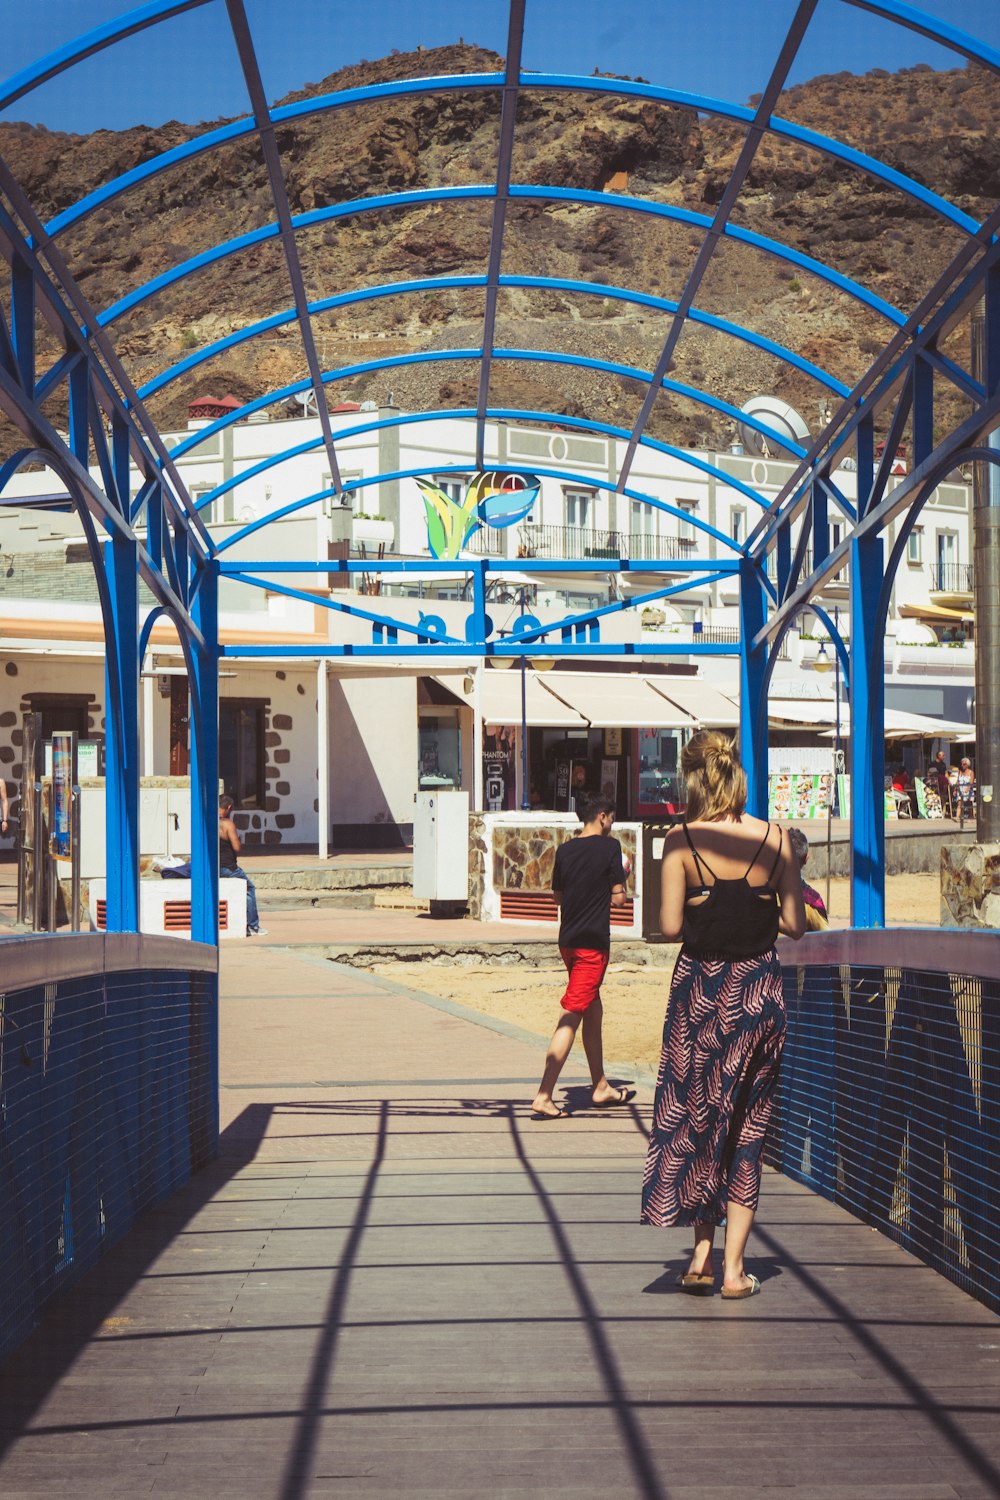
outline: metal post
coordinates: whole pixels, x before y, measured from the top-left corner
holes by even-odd
[[[527,713],[526,700],[526,657],[522,648],[520,660],[521,686],[521,757],[522,783],[521,810],[527,812],[531,808],[528,774]],[[520,591],[520,612],[522,619],[525,612],[525,590],[523,585]]]
[[[104,567],[109,586],[112,617],[105,655],[106,671],[106,930],[110,932],[137,932],[139,928],[139,769],[138,554],[136,540],[117,536],[104,544]]]
[[[317,662],[317,707],[318,815],[318,857],[325,861],[329,856],[329,834],[330,826],[329,803],[329,707],[328,680],[329,660],[325,656]]]
[[[884,624],[878,605],[884,572],[884,545],[881,536],[866,536],[851,543],[850,591],[851,607],[850,663],[851,757],[851,923],[853,927],[880,928],[885,925],[884,871],[885,867],[884,782]]]
[[[975,719],[976,727],[977,843],[984,844],[1000,843],[1000,608],[1000,464],[976,462],[973,469],[973,578],[975,618]],[[983,383],[987,400],[1000,388],[1000,278],[994,268],[987,283],[987,295],[972,322],[973,376]],[[987,439],[989,447],[1000,450],[1000,431],[993,431]]]
[[[483,765],[484,743],[482,708],[483,673],[485,668],[485,661],[472,668],[473,691],[472,696],[473,730],[473,808],[477,811],[484,810],[485,804]]]
[[[768,731],[766,699],[767,646],[751,648],[750,643],[766,623],[765,593],[759,571],[747,559],[740,562],[740,752],[748,787],[747,810],[751,816],[766,817],[768,801]]]
[[[218,562],[213,558],[204,563],[205,575],[192,603],[192,617],[204,637],[205,647],[193,644],[191,681],[191,802],[192,940],[215,945],[218,941],[219,849],[218,722]]]
[[[79,785],[74,782],[71,793],[71,902],[70,925],[73,932],[81,932],[82,924],[81,893],[81,794]]]

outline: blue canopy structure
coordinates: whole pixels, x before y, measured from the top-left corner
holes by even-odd
[[[893,578],[911,530],[936,485],[961,464],[998,461],[991,439],[1000,421],[1000,205],[983,222],[893,166],[775,113],[820,0],[799,2],[755,107],[643,82],[528,71],[521,64],[527,0],[511,0],[503,71],[397,80],[269,107],[255,39],[243,0],[151,0],[51,53],[0,85],[1,111],[93,56],[195,9],[214,7],[230,26],[246,89],[248,111],[101,183],[80,181],[78,199],[47,223],[9,165],[0,157],[0,251],[9,271],[9,316],[0,305],[0,404],[26,441],[0,468],[0,505],[11,477],[28,464],[44,464],[63,481],[79,514],[96,568],[107,643],[107,929],[134,932],[138,924],[138,680],[154,618],[173,620],[188,664],[192,707],[193,937],[214,942],[217,936],[217,770],[220,577],[274,590],[273,574],[441,572],[471,578],[474,624],[461,641],[374,610],[307,597],[372,621],[372,643],[350,653],[375,657],[629,653],[635,648],[599,642],[599,608],[496,642],[486,627],[486,583],[513,564],[483,560],[235,563],[225,555],[240,538],[344,488],[339,447],[354,435],[450,417],[472,424],[478,468],[483,468],[486,423],[505,418],[605,434],[625,445],[614,488],[620,494],[680,514],[632,482],[639,449],[656,450],[715,474],[711,463],[650,435],[653,407],[663,391],[741,421],[794,456],[794,473],[773,501],[726,474],[756,507],[750,535],[739,542],[695,518],[684,518],[724,555],[642,561],[642,574],[663,573],[657,588],[614,610],[669,596],[679,572],[739,578],[741,630],[736,646],[684,645],[685,655],[726,651],[740,656],[742,750],[753,813],[767,808],[767,686],[785,634],[803,609],[815,608],[825,580],[846,569],[850,590],[850,642],[833,633],[850,687],[852,731],[852,919],[855,926],[884,926],[883,638]],[[711,215],[633,195],[511,180],[520,98],[554,91],[662,104],[724,121],[742,136],[728,180]],[[960,248],[914,306],[895,307],[875,290],[781,239],[747,228],[733,214],[762,144],[770,138],[804,148],[932,214]],[[387,192],[294,214],[276,131],[292,122],[419,94],[459,95],[491,94],[500,101],[497,155],[489,182]],[[272,217],[234,238],[223,238],[96,308],[80,288],[62,248],[69,231],[150,181],[245,139],[256,140],[269,181]],[[643,216],[684,227],[698,245],[678,298],[582,278],[520,274],[505,262],[505,234],[512,209],[555,202],[599,205],[608,215]],[[301,257],[303,236],[322,225],[424,203],[446,208],[473,202],[489,211],[488,253],[483,273],[339,286],[322,299],[309,295]],[[202,514],[218,496],[306,451],[288,448],[192,501],[177,465],[183,454],[236,421],[311,391],[330,474],[330,489],[304,495],[216,544]],[[771,259],[864,308],[883,347],[854,388],[813,359],[705,304],[706,277],[727,244]],[[126,315],[168,288],[180,299],[200,271],[263,245],[281,248],[285,274],[281,299],[263,318],[190,351],[136,386],[115,340]],[[801,446],[709,391],[669,377],[674,354],[688,326],[710,329],[809,377],[835,408],[817,439]],[[498,342],[498,298],[512,288],[603,298],[651,309],[667,328],[653,367]],[[325,368],[314,322],[332,312],[405,305],[408,297],[471,288],[483,298],[482,335],[473,347],[403,354]],[[298,329],[307,374],[243,405],[169,449],[145,403],[220,354],[280,329]],[[337,384],[362,374],[440,360],[475,370],[475,402],[360,422],[334,434],[329,397]],[[624,380],[639,388],[631,424],[512,407],[494,399],[495,372],[508,362],[561,364]],[[1000,51],[897,0],[827,0],[921,34],[998,75]],[[982,303],[986,312],[982,368],[973,373],[944,352],[950,333]],[[966,416],[942,434],[935,397],[949,387],[962,394]],[[532,568],[607,574],[630,564],[603,558],[582,564],[553,559]],[[890,490],[892,458],[907,425],[913,449],[911,470]],[[857,504],[840,494],[834,473],[847,457],[857,468]],[[155,612],[140,621],[139,579],[153,593]],[[277,645],[238,649],[242,655],[318,650]],[[579,479],[569,462],[539,472]],[[845,525],[831,546],[830,505]],[[140,475],[139,493],[130,496],[130,464]],[[398,479],[409,470],[380,474],[366,483]],[[902,518],[887,553],[887,527]]]

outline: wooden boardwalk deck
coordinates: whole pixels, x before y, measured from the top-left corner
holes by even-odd
[[[524,1106],[540,1069],[541,1046],[419,1001],[354,971],[245,946],[224,955],[224,1153],[220,1161],[144,1222],[57,1309],[0,1373],[0,1496],[97,1496],[388,1497],[700,1500],[781,1495],[829,1500],[947,1500],[1000,1495],[1000,1325],[994,1317],[881,1237],[805,1191],[770,1173],[750,1254],[764,1293],[745,1304],[686,1298],[675,1289],[686,1236],[636,1225],[645,1107],[547,1126],[528,1123]]]

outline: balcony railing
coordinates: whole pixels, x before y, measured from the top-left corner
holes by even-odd
[[[927,570],[930,580],[930,591],[950,594],[963,594],[971,596],[973,592],[973,565],[964,563],[939,562],[928,565]]]
[[[688,555],[675,536],[660,537],[614,530],[595,530],[569,526],[557,526],[525,523],[517,531],[517,555],[521,557],[544,557],[577,561],[602,560],[678,560]]]

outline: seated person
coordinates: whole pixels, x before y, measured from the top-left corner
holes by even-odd
[[[829,926],[828,912],[821,895],[802,878],[802,890],[806,916],[807,931],[827,930]],[[809,853],[809,842],[807,836],[797,828],[791,826],[788,830],[788,837],[799,864],[800,870],[804,869]]]

